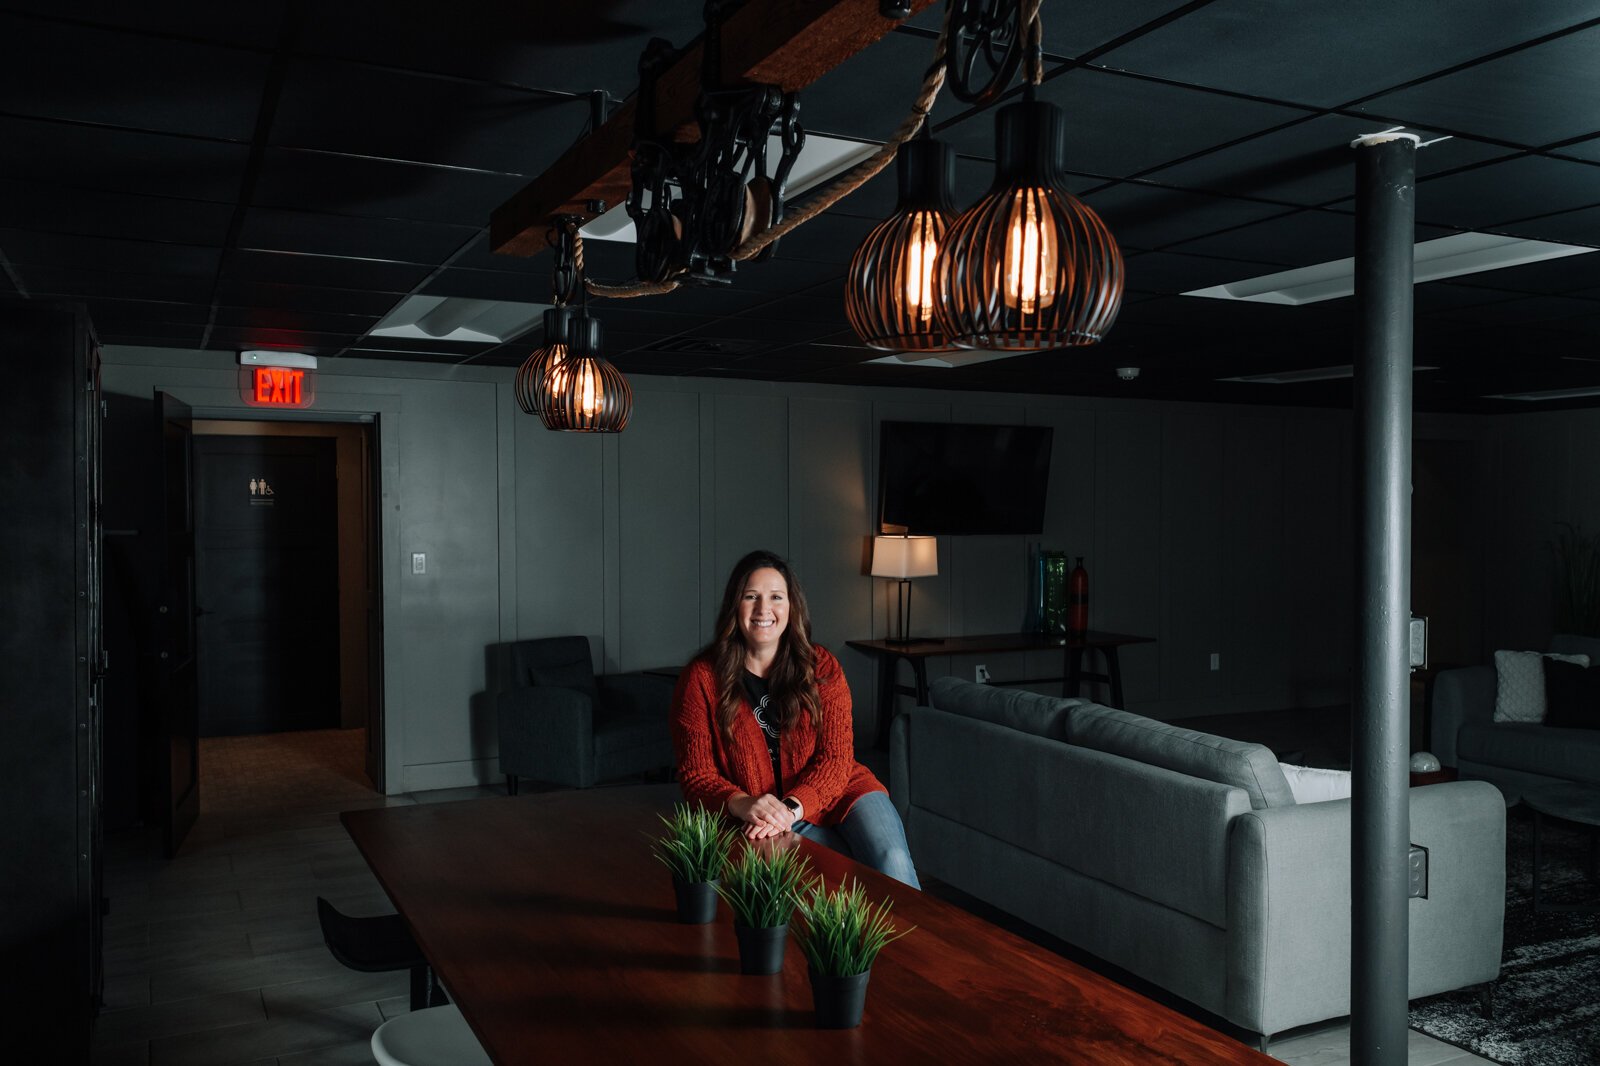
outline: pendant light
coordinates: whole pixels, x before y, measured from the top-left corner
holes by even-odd
[[[558,306],[545,311],[543,317],[543,343],[535,349],[519,368],[514,380],[514,394],[519,407],[527,414],[543,416],[540,398],[550,368],[565,359],[567,354],[567,326],[571,313],[565,306]]]
[[[631,389],[622,374],[600,354],[602,331],[599,322],[583,310],[569,312],[564,357],[548,361],[539,384],[537,402],[540,418],[547,429],[574,432],[618,433],[626,427],[632,406]]]
[[[1033,85],[1025,86],[1023,101],[1000,108],[996,117],[997,164],[995,178],[987,195],[954,222],[935,265],[936,309],[942,328],[957,347],[1003,350],[1044,350],[1097,343],[1110,328],[1120,307],[1124,281],[1123,259],[1114,238],[1097,215],[1062,186],[1065,119],[1059,107],[1033,99]]]
[[[897,154],[898,203],[894,214],[873,228],[854,253],[846,274],[845,309],[851,324],[864,344],[880,350],[938,352],[954,348],[934,308],[938,298],[934,275],[935,260],[954,217],[950,190],[953,183],[954,154],[947,144],[927,138],[925,125],[923,137],[902,144]]]

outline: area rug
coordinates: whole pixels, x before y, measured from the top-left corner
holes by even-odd
[[[1410,1009],[1410,1027],[1508,1066],[1593,1066],[1600,1061],[1600,915],[1568,913],[1533,914],[1531,899],[1532,814],[1520,807],[1508,813],[1507,896],[1502,972],[1494,992],[1493,1018],[1480,1016],[1476,990],[1458,991],[1416,1001]],[[1600,899],[1600,886],[1586,879],[1587,834],[1546,820],[1543,836],[1544,858],[1541,892],[1542,902],[1589,902]]]

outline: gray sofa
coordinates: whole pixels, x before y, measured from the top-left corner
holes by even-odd
[[[1057,699],[945,678],[933,684],[929,702],[896,719],[891,734],[891,786],[919,871],[977,897],[1250,1031],[1266,1036],[1349,1012],[1350,801],[1295,804],[1272,752],[1078,700]],[[1505,813],[1500,794],[1483,782],[1460,782],[1411,790],[1411,840],[1429,850],[1429,898],[1410,901],[1411,997],[1494,981],[1501,967]]]
[[[1435,679],[1431,702],[1431,749],[1444,766],[1455,766],[1461,778],[1487,780],[1499,786],[1509,800],[1516,800],[1529,788],[1558,781],[1577,781],[1600,787],[1600,730],[1549,727],[1542,724],[1493,721],[1497,690],[1496,670],[1492,664],[1441,671]],[[1553,653],[1589,655],[1591,666],[1600,665],[1600,639],[1568,635],[1555,635],[1548,650]]]

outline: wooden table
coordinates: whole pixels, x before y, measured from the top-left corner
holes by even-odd
[[[1063,681],[1063,695],[1078,697],[1083,680],[1109,682],[1111,707],[1123,707],[1123,692],[1118,650],[1123,645],[1153,642],[1155,638],[1090,630],[1080,634],[1011,633],[926,639],[907,642],[887,640],[849,640],[847,646],[878,657],[877,733],[875,747],[886,750],[897,692],[913,696],[919,706],[928,704],[927,658],[938,656],[1062,650],[1063,673],[1046,677],[990,682],[994,684],[1016,685]],[[1100,651],[1107,667],[1104,674],[1083,671],[1083,656],[1086,651]],[[915,687],[899,686],[896,675],[897,663],[902,658],[912,666]]]
[[[491,1058],[501,1065],[582,1062],[824,1064],[914,1062],[965,1063],[1014,1062],[1268,1064],[1274,1061],[1195,1021],[928,895],[917,892],[808,841],[799,843],[831,884],[847,873],[859,877],[873,897],[893,895],[895,922],[918,928],[886,949],[874,967],[862,1026],[846,1031],[815,1030],[804,956],[791,943],[782,973],[763,977],[739,975],[736,944],[725,904],[709,926],[678,924],[668,875],[649,853],[648,838],[678,793],[674,786],[646,785],[345,812],[340,817]]]

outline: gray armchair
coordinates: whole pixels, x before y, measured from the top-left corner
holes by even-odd
[[[583,789],[603,780],[672,766],[674,758],[667,717],[674,683],[668,678],[642,674],[594,675],[587,637],[575,636],[520,641],[509,646],[511,686],[496,697],[500,770],[506,775],[508,792],[516,795],[521,776]]]

